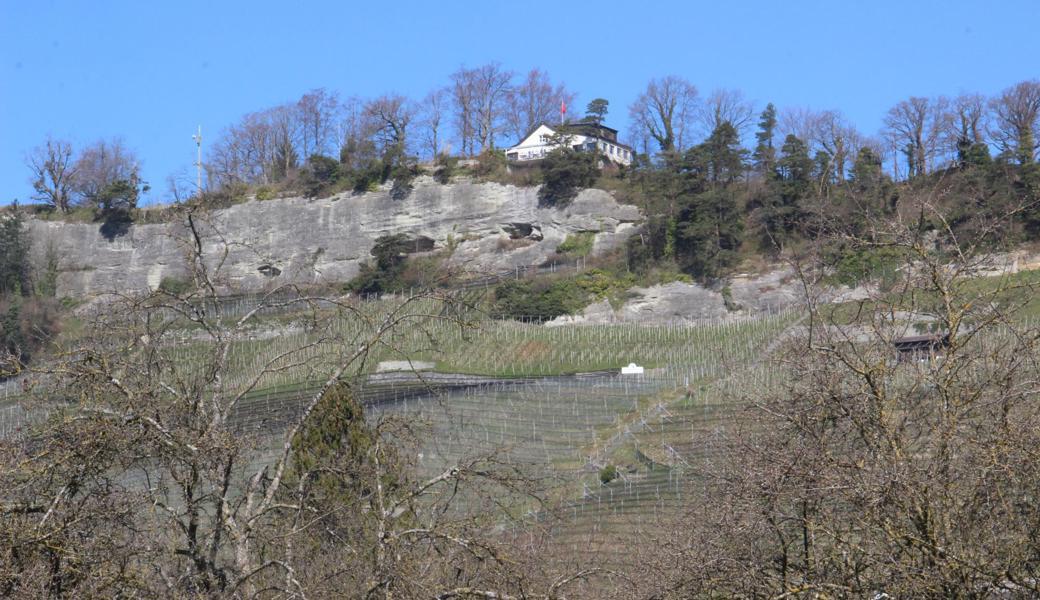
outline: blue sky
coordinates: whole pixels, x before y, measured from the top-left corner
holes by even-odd
[[[155,186],[149,200],[162,201],[166,176],[189,167],[194,159],[193,131],[201,123],[205,142],[246,113],[298,98],[305,90],[321,87],[363,97],[395,92],[418,98],[445,81],[456,68],[497,61],[518,72],[538,66],[579,94],[576,110],[598,95],[612,102],[608,123],[625,131],[628,105],[651,78],[674,74],[690,79],[704,94],[717,87],[738,88],[757,103],[841,110],[866,133],[875,133],[888,107],[912,95],[955,94],[968,91],[992,94],[1020,80],[1040,77],[1035,31],[1040,21],[1040,0],[977,1],[947,0],[656,2],[427,1],[365,2],[110,1],[0,0],[0,201],[27,200],[31,193],[23,155],[50,134],[70,139],[79,147],[101,137],[119,136],[142,157],[144,178]]]

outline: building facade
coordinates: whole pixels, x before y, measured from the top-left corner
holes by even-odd
[[[541,124],[528,134],[516,145],[506,149],[506,157],[511,161],[528,161],[541,160],[551,151],[566,145],[578,151],[590,152],[597,151],[606,160],[619,165],[631,165],[635,153],[632,148],[617,141],[617,130],[596,123],[569,123],[555,126]]]

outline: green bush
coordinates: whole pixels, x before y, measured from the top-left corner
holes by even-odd
[[[433,177],[438,183],[445,184],[450,182],[457,169],[459,158],[443,154],[438,154],[434,162],[435,167]]]
[[[578,311],[586,305],[588,294],[577,285],[573,279],[550,282],[545,280],[537,281],[506,281],[495,288],[495,301],[492,313],[496,318],[515,318],[542,321],[551,320],[557,317]]]
[[[556,248],[556,252],[562,254],[567,254],[576,257],[584,257],[591,253],[593,246],[595,236],[595,232],[578,232],[580,233],[569,234],[565,240]]]
[[[189,281],[175,277],[167,276],[162,278],[157,289],[159,290],[172,295],[178,295],[182,294],[190,289],[193,284]]]
[[[579,152],[569,148],[559,148],[549,153],[542,163],[543,184],[538,193],[541,206],[565,206],[576,196],[580,188],[586,188],[594,185],[599,176],[598,155],[592,152]]]
[[[345,290],[363,294],[377,294],[402,292],[411,289],[426,289],[444,284],[443,253],[409,256],[413,252],[430,250],[429,246],[424,246],[402,234],[378,237],[371,253],[375,260],[362,264],[358,275],[345,285]]]
[[[891,283],[895,276],[895,270],[899,265],[904,264],[905,260],[897,249],[893,248],[879,247],[881,248],[840,248],[835,250],[834,272],[830,279],[834,283],[843,285],[852,286],[868,281],[878,280],[885,288]]]
[[[274,189],[269,186],[261,186],[256,189],[255,195],[255,199],[259,201],[264,201],[273,199],[276,197],[276,193]]]
[[[614,296],[626,290],[635,284],[635,278],[631,273],[619,274],[604,269],[594,268],[585,271],[574,278],[575,284],[593,299],[597,300]]]
[[[316,154],[309,157],[300,175],[300,182],[306,197],[322,197],[330,195],[336,191],[336,186],[340,179],[341,175],[340,163],[331,157]],[[258,192],[257,199],[261,199]]]
[[[612,464],[609,464],[602,468],[599,473],[599,478],[602,484],[606,485],[618,477],[618,472],[616,466]]]

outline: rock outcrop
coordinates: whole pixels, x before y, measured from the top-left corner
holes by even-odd
[[[685,322],[692,323],[717,322],[721,320],[745,318],[749,315],[799,305],[802,301],[802,287],[790,268],[779,268],[762,274],[734,276],[726,282],[727,293],[721,289],[712,289],[694,283],[674,282],[642,288],[636,287],[627,291],[628,299],[616,310],[605,300],[591,304],[578,315],[558,317],[549,325],[591,324],[619,322],[651,324]]]
[[[294,198],[246,202],[193,219],[209,269],[228,291],[258,290],[282,283],[308,284],[345,281],[355,276],[379,236],[403,234],[416,241],[416,251],[451,248],[450,265],[478,274],[553,261],[556,247],[571,233],[595,232],[593,254],[607,251],[624,242],[642,219],[637,207],[618,204],[608,192],[585,189],[566,209],[539,208],[536,188],[470,183],[440,185],[422,177],[405,199],[393,200],[387,190],[358,195],[344,194],[324,199]],[[113,292],[141,292],[158,287],[163,278],[184,278],[196,240],[186,222],[134,225],[114,236],[94,224],[32,221],[28,223],[37,253],[52,247],[59,257],[58,295],[88,297]]]

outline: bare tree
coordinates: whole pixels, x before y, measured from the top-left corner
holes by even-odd
[[[956,137],[956,143],[953,148],[963,145],[981,144],[987,142],[985,137],[987,126],[986,99],[980,94],[963,94],[952,100],[951,138]]]
[[[476,126],[475,87],[475,72],[465,68],[461,68],[452,74],[450,92],[453,111],[453,118],[460,145],[460,153],[465,156],[471,156],[475,154],[477,124]]]
[[[739,90],[719,89],[712,92],[698,107],[697,114],[702,129],[701,133],[706,138],[719,126],[728,121],[734,128],[742,139],[750,126],[754,124],[755,116],[754,104],[745,98],[743,93]]]
[[[282,105],[245,115],[238,124],[229,127],[211,147],[206,167],[209,177],[217,182],[219,186],[241,183],[265,185],[282,181],[294,173],[300,162],[300,155],[304,148],[314,148],[319,138],[313,137],[316,131],[320,136],[329,133],[324,129],[332,125],[319,120],[316,130],[313,118],[318,118],[317,112],[308,116],[312,121],[305,127],[304,114],[296,103]],[[321,114],[320,119],[331,118],[329,114]]]
[[[474,106],[476,110],[477,124],[477,137],[482,151],[495,149],[495,137],[505,129],[505,117],[507,110],[507,101],[511,88],[513,73],[503,69],[499,63],[489,63],[474,69]]]
[[[361,168],[371,161],[378,159],[379,153],[373,141],[374,135],[373,126],[375,122],[366,115],[365,110],[367,102],[355,97],[350,97],[342,103],[342,119],[340,123],[340,151],[339,158],[341,163],[352,169]]]
[[[778,137],[782,139],[789,135],[793,135],[807,144],[813,144],[817,136],[819,112],[807,107],[786,107],[779,110],[778,127]]]
[[[73,198],[75,172],[72,146],[68,141],[48,137],[44,143],[31,151],[26,158],[26,162],[31,172],[31,180],[34,191],[33,199],[42,201],[64,213],[69,211]]]
[[[863,252],[886,252],[899,262],[894,283],[846,312],[823,305],[825,266],[811,257],[795,266],[805,284],[807,319],[789,334],[768,365],[776,383],[719,397],[746,407],[727,430],[716,434],[704,472],[704,484],[678,525],[662,561],[673,565],[676,597],[711,595],[750,597],[1031,597],[1040,593],[1034,523],[1040,515],[1035,504],[1019,500],[1033,495],[1040,472],[1040,415],[1035,400],[1040,359],[1036,327],[1016,314],[1036,290],[1028,280],[1000,276],[981,286],[975,274],[982,264],[999,265],[983,255],[1022,206],[979,219],[975,235],[961,235],[936,206],[949,191],[943,183],[907,198],[907,216],[872,220],[870,237],[842,235],[841,242]],[[931,232],[921,226],[922,219],[937,226]],[[919,336],[921,324],[934,334]],[[836,222],[834,231],[849,231]]]
[[[948,101],[944,98],[912,97],[899,103],[889,110],[884,120],[885,134],[904,154],[907,165],[907,174],[910,178],[926,174],[935,166],[936,160],[940,155],[942,135]]]
[[[375,143],[383,154],[392,151],[406,152],[409,142],[408,131],[417,111],[411,101],[403,96],[395,94],[387,94],[365,103],[363,110],[364,117],[371,123],[368,129],[374,137]]]
[[[686,145],[691,142],[692,124],[696,113],[697,90],[693,85],[684,79],[672,75],[661,79],[652,79],[648,84],[646,89],[629,108],[635,139],[647,135],[655,140],[660,152],[665,153],[685,149]]]
[[[428,153],[429,157],[434,158],[444,151],[443,126],[443,122],[448,108],[449,96],[448,90],[444,88],[438,88],[427,94],[419,105],[417,114],[422,128],[422,146],[424,153]]]
[[[100,140],[88,146],[82,151],[73,168],[76,174],[73,180],[73,189],[80,203],[96,208],[116,208],[123,207],[134,208],[144,185],[140,178],[140,163],[135,153],[128,149],[120,138],[114,138],[110,140]]]
[[[166,185],[166,190],[169,200],[175,203],[185,202],[196,196],[197,192],[195,179],[192,173],[186,168],[182,168],[173,173],[168,175],[165,181]]]
[[[993,117],[992,124],[992,137],[1002,151],[1013,155],[1022,165],[1035,162],[1036,152],[1040,145],[1040,80],[1033,79],[1021,82],[1005,90],[990,102]]]
[[[538,69],[532,69],[522,81],[511,89],[508,95],[508,111],[506,117],[508,128],[506,132],[518,140],[540,123],[552,123],[557,119],[562,106],[573,104],[575,95],[562,84],[553,85],[547,73]]]
[[[811,140],[828,155],[834,178],[839,181],[844,181],[851,164],[863,143],[863,139],[854,125],[839,111],[829,110],[817,114],[814,120]]]
[[[281,180],[290,176],[299,165],[301,158],[298,150],[302,131],[300,118],[296,106],[287,103],[264,112],[264,116],[270,130],[274,153],[274,176],[276,180]]]
[[[513,73],[503,69],[499,63],[490,63],[471,69],[461,68],[451,75],[452,83],[451,90],[455,122],[463,154],[472,155],[478,152],[494,148],[495,138],[505,127],[505,116],[507,112],[507,100]]]
[[[330,92],[320,87],[305,94],[299,100],[296,105],[300,121],[300,133],[299,138],[300,150],[299,154],[304,160],[314,154],[329,155],[335,142],[337,122],[339,121],[340,105],[339,95],[335,92]]]

